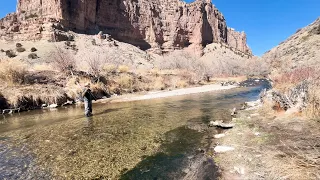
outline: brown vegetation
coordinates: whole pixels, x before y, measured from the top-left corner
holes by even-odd
[[[11,60],[1,60],[0,63],[0,79],[4,84],[11,85],[21,84],[25,82],[26,79],[25,79],[27,71],[27,67],[25,63],[19,60],[15,60],[13,59]]]
[[[28,55],[29,60],[39,58],[38,62],[30,61],[30,71],[25,69],[23,78],[11,80],[5,79],[6,84],[15,84],[16,94],[8,87],[3,87],[0,90],[7,99],[10,106],[15,107],[23,106],[28,107],[38,107],[42,104],[56,103],[60,105],[64,103],[67,99],[76,100],[82,87],[87,82],[91,82],[93,93],[97,98],[105,98],[114,95],[120,95],[133,92],[173,89],[206,84],[215,83],[229,76],[237,77],[241,74],[245,74],[238,70],[240,62],[227,63],[227,59],[217,62],[202,60],[195,56],[185,51],[178,51],[161,56],[150,54],[127,45],[123,48],[123,43],[118,43],[120,47],[111,47],[97,53],[85,53],[73,51],[71,47],[75,47],[84,48],[75,42],[68,41],[65,43],[55,43],[54,48],[49,55],[43,55],[42,51],[45,47],[38,52],[43,56],[39,57],[33,52]],[[49,90],[41,90],[42,87]],[[131,50],[127,52],[127,47]],[[35,51],[35,47],[30,50]],[[244,64],[240,67],[245,68]],[[76,78],[80,81],[75,82]],[[248,69],[246,72],[252,71]],[[28,103],[23,104],[22,101]]]
[[[272,80],[274,81],[273,85],[274,89],[279,91],[285,94],[293,88],[294,88],[303,82],[307,82],[308,84],[307,97],[306,101],[307,105],[305,112],[306,115],[312,118],[320,118],[320,90],[319,92],[320,86],[320,74],[318,70],[320,68],[316,67],[301,67],[303,68],[298,68],[288,72],[278,75],[274,75],[272,76]]]
[[[69,52],[57,47],[57,51],[52,53],[51,56],[52,60],[52,64],[54,68],[58,70],[62,73],[65,73],[69,75],[72,75],[74,70],[75,70],[75,65],[76,65],[74,57],[69,53]]]

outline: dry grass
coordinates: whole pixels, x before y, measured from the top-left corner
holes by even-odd
[[[25,109],[37,107],[41,106],[43,104],[61,104],[67,101],[67,97],[63,89],[59,87],[57,87],[53,85],[41,85],[35,84],[37,85],[27,86],[22,86],[11,88],[7,88],[2,90],[4,96],[12,107]]]
[[[35,64],[32,68],[36,71],[52,71],[53,69],[51,65],[50,64],[46,64],[44,63],[42,64]]]
[[[266,153],[266,157],[264,157],[266,163],[266,167],[269,172],[265,179],[288,179],[292,180],[301,179],[319,179],[320,175],[319,170],[320,166],[319,161],[316,157],[320,155],[320,152],[316,146],[316,144],[312,144],[312,141],[309,136],[303,137],[311,140],[308,147],[304,147],[294,142],[281,142],[281,145],[277,146],[282,150],[276,149],[278,150],[268,150]]]
[[[116,80],[118,83],[120,88],[124,89],[128,89],[132,90],[133,84],[133,77],[127,74],[122,74],[118,77],[120,78]]]
[[[94,95],[98,97],[96,98],[100,98],[105,95],[104,94],[108,93],[108,89],[107,89],[106,85],[101,82],[91,82],[91,80],[87,78],[85,78],[73,77],[68,79],[65,90],[67,95],[72,98],[75,99],[79,98],[80,95],[83,88],[85,84],[90,83],[91,85],[91,87],[90,87]]]
[[[162,90],[166,89],[165,80],[163,77],[156,77],[153,81],[153,85],[150,87],[149,88],[153,90]]]
[[[317,83],[315,83],[310,86],[312,87],[309,87],[309,94],[308,101],[308,105],[305,112],[306,112],[306,115],[312,118],[320,118],[320,85]]]
[[[15,60],[13,59],[11,60],[1,60],[0,63],[0,80],[4,82],[5,84],[10,86],[24,83],[27,80],[25,79],[27,72],[27,65],[23,62],[19,60]]]
[[[120,73],[127,73],[129,71],[129,67],[125,65],[119,65],[118,70]]]
[[[320,151],[317,146],[319,143],[319,128],[314,121],[306,121],[300,118],[294,117],[296,121],[292,122],[292,118],[284,117],[278,117],[275,119],[271,108],[267,109],[259,110],[259,116],[250,116],[250,114],[255,114],[257,110],[244,111],[240,112],[237,119],[235,121],[236,125],[233,129],[226,131],[226,137],[218,140],[219,144],[230,145],[236,148],[233,152],[215,156],[216,163],[223,169],[224,173],[223,179],[266,179],[270,180],[281,179],[294,180],[299,179],[319,179],[320,175],[319,171],[320,165],[319,159]],[[242,167],[245,173],[241,175],[235,172],[233,167]],[[256,131],[261,134],[255,135]],[[214,145],[218,142],[214,141]]]
[[[117,66],[113,64],[105,64],[104,66],[103,64],[102,71],[105,72],[107,74],[111,73],[116,72],[117,68]]]

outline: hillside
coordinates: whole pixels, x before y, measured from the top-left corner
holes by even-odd
[[[320,44],[320,17],[315,22],[304,28],[300,29],[293,35],[285,41],[280,44],[266,53],[261,57],[266,61],[271,64],[272,70],[279,73],[299,68],[306,67],[313,67],[319,64],[320,60],[320,50],[319,52]]]
[[[273,81],[273,85],[272,100],[275,101],[275,109],[285,110],[290,112],[303,113],[312,118],[320,118],[320,91],[319,93],[320,81],[319,65],[320,61],[320,17],[316,21],[304,28],[300,29],[293,35],[285,41],[265,54],[262,58],[265,61],[271,64],[271,78]]]

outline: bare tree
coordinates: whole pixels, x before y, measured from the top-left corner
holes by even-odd
[[[53,67],[58,69],[61,72],[65,72],[63,73],[69,74],[73,76],[74,75],[75,67],[76,63],[74,58],[73,57],[70,53],[66,51],[61,49],[61,48],[56,46],[56,51],[51,54]]]

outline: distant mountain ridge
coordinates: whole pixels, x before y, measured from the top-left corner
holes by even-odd
[[[62,41],[70,38],[66,32],[69,30],[79,33],[92,34],[96,34],[100,31],[112,35],[115,39],[132,44],[139,47],[144,50],[148,49],[158,53],[168,52],[178,49],[188,48],[197,51],[202,50],[206,45],[214,42],[219,43],[223,43],[241,52],[251,55],[252,53],[247,44],[246,34],[227,27],[225,18],[211,2],[210,0],[198,0],[189,4],[179,0],[71,0],[18,0],[17,9],[17,13],[12,13],[0,20],[0,39],[11,40],[37,40],[44,39]]]

